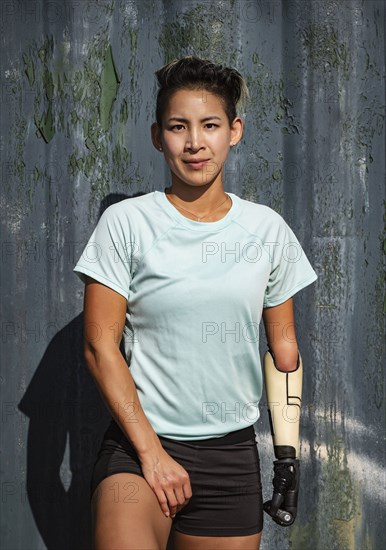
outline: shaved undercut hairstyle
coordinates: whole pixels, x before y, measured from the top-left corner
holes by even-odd
[[[222,103],[230,126],[238,113],[238,108],[244,109],[250,97],[247,85],[241,74],[235,69],[193,56],[187,56],[180,59],[171,61],[155,72],[159,87],[156,104],[156,120],[160,128],[162,128],[162,120],[170,99],[174,92],[181,89],[192,90],[199,90],[216,95]]]

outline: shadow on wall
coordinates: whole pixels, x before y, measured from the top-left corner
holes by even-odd
[[[48,550],[86,550],[91,548],[90,486],[92,470],[103,435],[112,418],[85,363],[83,355],[83,311],[52,338],[18,407],[29,419],[27,446],[27,466],[26,489],[30,506],[41,536]],[[116,194],[108,195],[101,203],[98,220],[107,207],[122,200],[145,194],[141,192],[132,195]],[[71,479],[63,480],[60,472],[67,446],[68,438],[68,459]],[[123,339],[119,350],[124,355]],[[62,471],[65,475],[68,471],[65,466]]]

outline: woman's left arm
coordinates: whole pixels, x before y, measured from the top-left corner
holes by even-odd
[[[264,503],[264,509],[273,519],[276,523],[282,526],[291,526],[296,519],[299,487],[299,425],[302,385],[302,364],[296,340],[292,297],[283,303],[263,310],[263,317],[269,350],[264,356],[264,367],[267,402],[275,455],[274,468],[273,491],[272,499]]]
[[[296,369],[298,358],[298,347],[296,339],[293,305],[293,299],[289,298],[288,300],[281,304],[272,307],[264,308],[262,316],[265,328],[268,346],[272,350],[274,357],[275,365],[278,370],[286,372],[290,372]]]

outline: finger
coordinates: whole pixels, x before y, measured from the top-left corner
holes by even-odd
[[[154,491],[156,495],[160,505],[162,511],[168,518],[170,515],[170,510],[168,504],[167,496],[166,496],[164,491],[161,486],[154,487]]]
[[[190,480],[188,479],[182,486],[185,498],[187,502],[189,501],[192,496],[192,490]]]
[[[162,484],[162,487],[167,499],[168,505],[170,512],[170,516],[173,517],[176,513],[177,506],[178,504],[175,493],[174,494],[174,489],[172,485],[169,481],[166,481],[166,482]]]
[[[178,504],[174,491],[170,491],[172,492],[167,493],[169,509],[170,509],[170,515],[173,519],[174,518],[178,510]]]
[[[188,474],[186,474],[185,479],[181,485],[174,487],[174,492],[176,496],[178,504],[177,507],[177,512],[179,512],[182,508],[188,504],[192,495],[192,491],[191,489],[190,482]]]
[[[177,504],[182,506],[183,505],[185,504],[186,500],[185,493],[184,495],[183,487],[175,487],[174,490],[175,495],[177,500]]]

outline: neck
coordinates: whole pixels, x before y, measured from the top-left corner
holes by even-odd
[[[165,188],[165,192],[174,198],[176,202],[184,203],[187,207],[191,206],[195,209],[204,211],[216,206],[222,198],[225,198],[225,192],[220,181],[219,185],[209,184],[201,185],[196,187],[194,186],[183,185],[173,182],[170,186]]]

